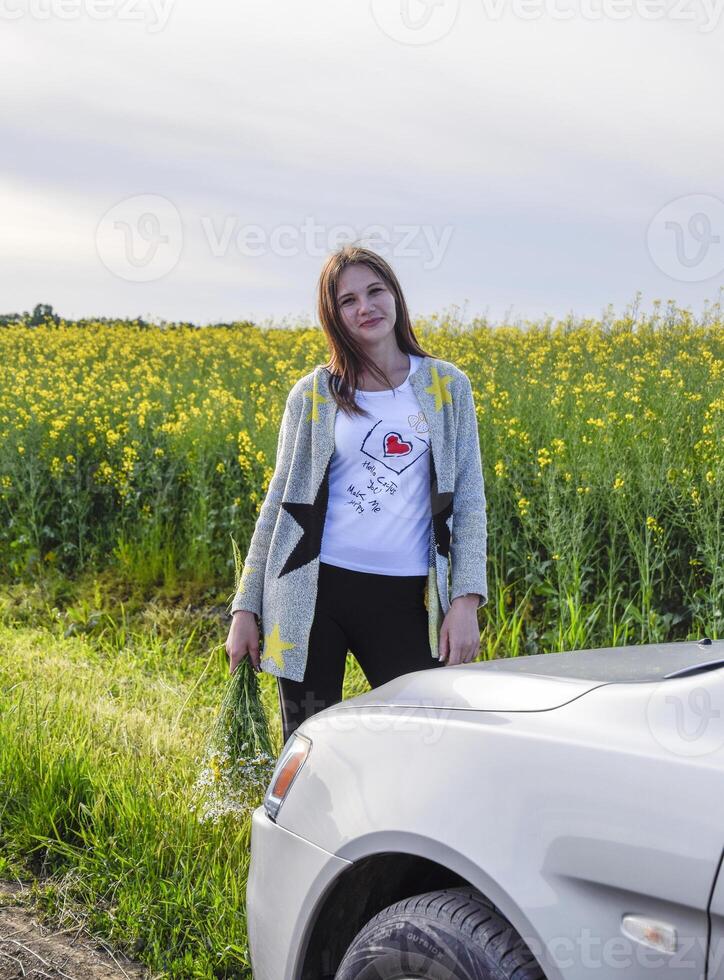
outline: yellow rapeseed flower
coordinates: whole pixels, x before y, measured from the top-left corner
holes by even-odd
[[[538,466],[542,469],[547,465],[551,465],[552,461],[550,451],[546,447],[542,447],[538,452]]]
[[[646,519],[646,526],[656,534],[660,534],[663,532],[663,528],[659,524],[654,516],[649,515]]]

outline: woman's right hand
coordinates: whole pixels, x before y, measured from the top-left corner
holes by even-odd
[[[259,641],[259,631],[256,616],[253,612],[245,610],[238,610],[232,614],[232,621],[226,641],[225,648],[230,661],[230,674],[233,674],[241,660],[248,654],[254,670],[258,672],[260,668]]]

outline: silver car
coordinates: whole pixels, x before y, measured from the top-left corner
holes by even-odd
[[[724,642],[708,640],[599,649],[463,664],[410,673],[311,716],[286,742],[263,803],[253,814],[247,901],[249,947],[255,980],[363,980],[429,978],[436,980],[612,980],[667,977],[724,980]]]

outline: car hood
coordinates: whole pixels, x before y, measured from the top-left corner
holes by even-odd
[[[424,706],[483,711],[543,711],[562,706],[596,688],[609,684],[647,683],[673,680],[677,677],[710,669],[724,669],[724,641],[698,640],[610,647],[508,658],[446,666],[441,669],[427,669],[404,674],[366,693],[339,703],[334,708],[373,706]]]
[[[545,711],[561,706],[600,686],[601,682],[565,677],[551,677],[485,669],[490,663],[448,665],[441,669],[417,671],[400,676],[368,692],[338,703],[330,710],[377,706],[411,706],[494,711]]]

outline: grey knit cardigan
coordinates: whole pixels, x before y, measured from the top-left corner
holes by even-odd
[[[267,672],[296,681],[303,680],[316,601],[321,543],[328,499],[330,466],[335,447],[335,418],[338,407],[330,391],[331,373],[321,364],[295,383],[288,395],[279,433],[275,468],[254,529],[231,611],[248,610],[256,614],[261,629],[260,667]],[[486,506],[477,420],[470,380],[463,371],[445,360],[425,356],[409,380],[429,426],[431,514],[429,544],[429,569],[424,591],[432,658],[439,657],[439,630],[453,598],[474,592],[479,595],[478,608],[487,603]]]

